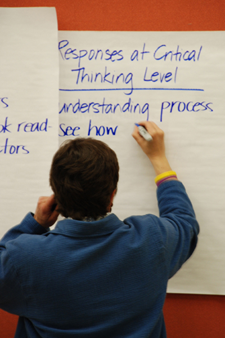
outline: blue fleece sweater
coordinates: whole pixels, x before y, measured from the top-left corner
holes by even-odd
[[[173,276],[190,256],[196,247],[199,229],[191,203],[182,184],[177,181],[168,181],[159,186],[157,193],[160,217],[149,214],[142,216],[133,216],[122,221],[113,213],[103,219],[89,223],[70,219],[59,221],[53,231],[47,231],[36,222],[30,212],[19,225],[11,229],[2,239],[0,243],[0,307],[9,312],[20,316],[16,334],[16,338],[65,338],[69,337],[84,338],[165,338],[166,334],[162,310],[165,299],[168,279]]]

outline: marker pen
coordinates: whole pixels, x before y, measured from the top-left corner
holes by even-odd
[[[147,131],[144,127],[136,123],[134,124],[138,127],[139,133],[144,139],[148,141],[152,141],[153,139],[152,137]]]

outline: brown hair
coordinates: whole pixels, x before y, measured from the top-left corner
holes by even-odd
[[[62,145],[53,157],[50,173],[50,184],[54,193],[58,207],[58,211],[65,217],[70,217],[74,219],[82,219],[85,217],[91,217],[95,219],[101,216],[106,215],[110,200],[111,195],[116,188],[119,177],[119,167],[117,157],[114,151],[107,145],[101,141],[90,138],[77,138]]]

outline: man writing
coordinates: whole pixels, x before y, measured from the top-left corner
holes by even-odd
[[[165,338],[166,334],[162,310],[165,299],[168,279],[172,277],[192,254],[196,246],[199,229],[191,203],[182,184],[171,169],[165,154],[164,135],[161,129],[151,122],[141,122],[154,139],[149,143],[140,136],[136,127],[132,135],[148,157],[156,173],[157,193],[160,218],[150,214],[141,216],[131,216],[122,221],[114,214],[110,213],[116,193],[119,174],[119,167],[116,154],[103,142],[87,138],[75,139],[65,144],[58,150],[53,159],[50,174],[50,182],[54,195],[40,198],[34,216],[30,212],[20,224],[9,231],[0,242],[1,263],[0,268],[0,307],[9,312],[20,315],[16,337],[49,338],[83,337],[88,338],[120,338],[124,337],[141,338]],[[66,218],[58,222],[54,230],[48,230],[56,221],[59,213]]]

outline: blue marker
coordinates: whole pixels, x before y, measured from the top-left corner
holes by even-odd
[[[152,137],[147,131],[144,127],[136,123],[134,124],[138,127],[139,133],[144,139],[148,141],[152,141],[153,139]]]

